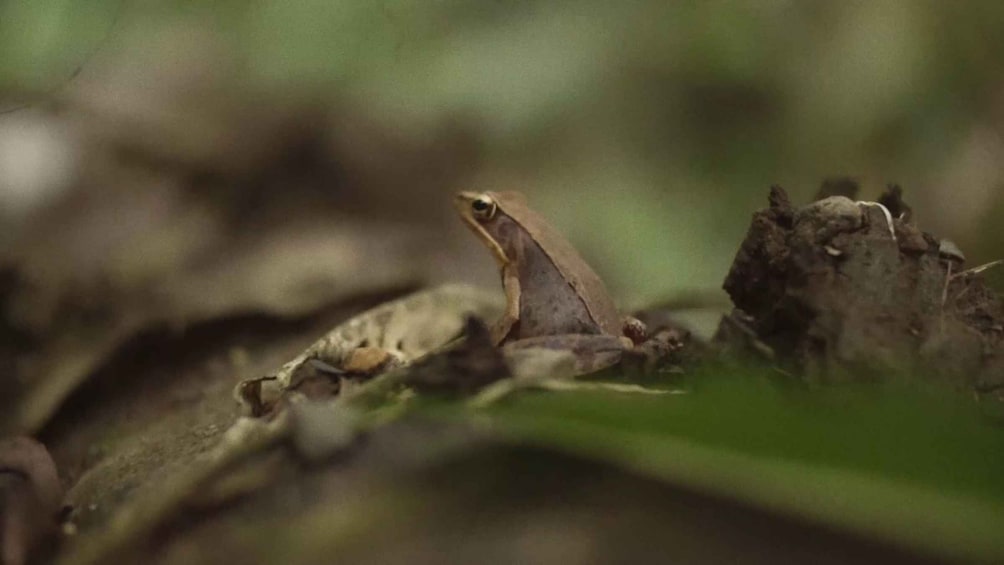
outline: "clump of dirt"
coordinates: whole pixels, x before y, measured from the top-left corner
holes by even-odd
[[[833,182],[825,183],[819,199],[803,207],[794,207],[782,187],[771,187],[768,207],[756,213],[724,284],[737,309],[723,321],[716,339],[729,347],[742,340],[755,345],[745,349],[770,358],[781,368],[813,381],[836,381],[902,375],[939,377],[980,392],[1004,392],[1004,302],[983,280],[981,267],[966,269],[964,255],[951,241],[940,239],[917,228],[899,186],[890,186],[877,202],[854,201],[858,189],[843,178],[837,196],[832,190]]]

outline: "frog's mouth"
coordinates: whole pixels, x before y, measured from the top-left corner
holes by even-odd
[[[457,194],[454,199],[454,204],[462,220],[467,226],[489,249],[498,264],[499,268],[505,267],[509,262],[502,248],[495,239],[475,217],[471,214],[471,205],[473,201],[483,196],[478,193],[465,191]]]

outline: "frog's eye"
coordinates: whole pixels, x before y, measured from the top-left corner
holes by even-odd
[[[478,219],[484,221],[490,220],[495,214],[497,207],[493,199],[487,196],[479,196],[479,197],[471,201],[471,208],[473,216]]]

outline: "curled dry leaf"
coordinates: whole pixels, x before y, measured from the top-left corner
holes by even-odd
[[[461,285],[446,285],[416,293],[379,306],[351,319],[335,328],[273,374],[240,383],[236,390],[237,398],[249,413],[259,415],[270,412],[287,392],[301,386],[306,379],[341,377],[337,374],[317,375],[314,360],[332,368],[331,372],[350,372],[362,368],[384,370],[405,365],[443,346],[462,334],[468,316],[474,316],[484,319],[495,319],[501,313],[501,298],[497,293]]]

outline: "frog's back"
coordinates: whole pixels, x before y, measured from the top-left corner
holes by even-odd
[[[550,225],[542,216],[525,206],[518,206],[507,209],[504,202],[516,200],[524,201],[523,194],[512,192],[490,193],[505,214],[510,217],[538,242],[547,242],[541,248],[565,279],[584,300],[585,306],[593,320],[608,334],[621,335],[621,323],[619,314],[602,280],[585,261],[563,235]]]

